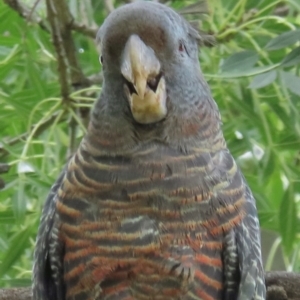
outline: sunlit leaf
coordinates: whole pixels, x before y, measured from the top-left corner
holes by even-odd
[[[285,32],[274,38],[268,42],[266,46],[265,45],[266,50],[274,50],[281,49],[294,44],[298,41],[300,40],[300,30],[295,30],[291,31]]]
[[[295,237],[297,232],[297,208],[294,200],[293,185],[291,184],[283,196],[281,203],[280,211],[279,216],[279,227],[281,235],[284,248],[287,254],[290,254],[292,248],[295,241]]]
[[[277,76],[277,72],[273,70],[271,70],[271,71],[257,75],[255,76],[249,86],[250,89],[257,89],[268,86],[270,84],[274,82]]]
[[[2,277],[9,269],[19,258],[24,252],[25,251],[27,247],[29,242],[29,238],[32,234],[32,227],[30,226],[24,229],[20,230],[12,239],[9,247],[5,252],[3,257],[2,258],[2,262],[0,265],[0,277]]]
[[[300,96],[300,77],[297,76],[290,72],[286,72],[282,71],[280,72],[281,76],[281,77],[284,83],[290,90],[292,92],[299,96]]]
[[[235,53],[225,60],[225,61],[221,67],[222,72],[225,73],[233,73],[246,72],[254,66],[258,60],[258,55],[257,53],[253,51],[247,50],[248,51],[244,51],[236,53]]]
[[[276,157],[274,151],[271,149],[266,149],[263,158],[263,169],[262,176],[263,180],[267,182],[272,175],[276,167]]]
[[[282,67],[286,67],[295,66],[300,63],[300,47],[298,47],[294,49],[282,60],[281,65]]]

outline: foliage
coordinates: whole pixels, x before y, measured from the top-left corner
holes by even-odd
[[[201,48],[200,60],[202,68],[221,111],[225,136],[232,154],[236,158],[256,197],[261,227],[278,233],[281,238],[275,243],[266,266],[271,267],[274,250],[279,244],[283,244],[286,269],[300,271],[300,88],[300,30],[300,0],[275,1],[271,0],[215,0],[209,2],[210,14],[204,18],[196,14],[186,15],[190,19],[202,19],[202,28],[215,36],[217,44],[214,48]],[[30,281],[33,250],[42,206],[48,192],[73,149],[83,136],[85,130],[84,109],[91,107],[100,89],[100,83],[88,86],[83,92],[79,90],[74,91],[67,100],[61,97],[61,88],[57,70],[57,58],[46,18],[46,7],[44,2],[39,3],[34,12],[30,12],[32,21],[28,21],[6,4],[11,1],[0,2],[0,108],[0,162],[7,162],[11,167],[9,173],[2,176],[6,182],[6,186],[0,193],[0,286],[28,285]],[[82,0],[69,0],[68,5],[75,20],[89,27],[102,23],[107,13],[104,1]],[[80,65],[85,76],[92,76],[100,72],[96,47],[93,39],[75,30],[73,36]],[[168,1],[170,5],[179,10],[196,1]],[[34,1],[22,1],[24,7],[33,7]],[[115,6],[121,5],[123,1],[115,1]]]

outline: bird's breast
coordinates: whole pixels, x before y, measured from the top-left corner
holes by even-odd
[[[148,299],[141,296],[145,291],[158,296],[150,299],[173,299],[199,286],[193,293],[199,292],[198,299],[205,299],[205,289],[213,289],[218,295],[222,288],[222,266],[221,253],[223,245],[223,236],[243,218],[243,187],[235,183],[233,189],[232,184],[236,175],[234,162],[227,161],[226,177],[221,170],[215,170],[214,154],[201,151],[188,155],[180,155],[175,151],[152,152],[148,149],[132,158],[120,157],[111,158],[103,157],[92,158],[83,152],[78,152],[70,163],[68,171],[59,193],[57,208],[61,224],[61,237],[65,244],[66,252],[64,259],[66,273],[65,278],[66,282],[84,278],[88,285],[102,282],[103,293],[109,295],[129,291],[135,295],[135,299]],[[220,202],[221,196],[226,201]],[[72,294],[77,291],[68,291]]]

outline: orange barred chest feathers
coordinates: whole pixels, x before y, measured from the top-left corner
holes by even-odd
[[[60,236],[65,246],[64,267],[65,272],[64,277],[67,288],[67,298],[95,287],[99,282],[101,289],[97,293],[102,293],[105,300],[121,294],[131,299],[171,299],[192,293],[191,299],[219,299],[222,292],[223,263],[221,257],[224,235],[241,221],[244,215],[244,186],[239,182],[239,177],[232,170],[235,166],[234,162],[228,166],[231,178],[215,171],[213,167],[214,156],[196,153],[179,159],[176,155],[167,155],[154,163],[141,159],[137,167],[129,160],[121,158],[117,161],[112,162],[102,158],[91,158],[81,151],[70,163],[73,172],[67,172],[60,190],[56,207],[59,216],[60,228]],[[145,291],[150,295],[157,295],[152,298],[145,298]],[[77,193],[70,193],[74,186]]]
[[[67,288],[67,296],[71,298],[84,290],[88,291],[100,283],[103,299],[117,298],[125,293],[133,299],[174,299],[191,296],[196,299],[217,299],[210,296],[222,294],[223,263],[221,257],[223,242],[220,234],[214,235],[209,233],[210,221],[194,221],[183,223],[180,219],[181,211],[165,214],[145,207],[137,217],[127,217],[125,212],[118,207],[115,214],[105,214],[112,209],[105,208],[93,221],[89,212],[87,221],[83,212],[79,223],[70,224],[63,222],[61,229],[61,235],[65,245],[65,254],[64,259],[65,271],[64,278]],[[152,298],[145,298],[145,291],[147,296],[152,294]],[[219,223],[212,220],[211,224]],[[79,283],[74,285],[74,281]],[[165,219],[161,218],[167,215]]]

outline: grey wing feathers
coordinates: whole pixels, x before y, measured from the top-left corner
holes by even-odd
[[[59,294],[63,295],[63,291],[59,291],[57,284],[54,279],[52,273],[52,262],[50,265],[50,257],[49,252],[51,251],[50,244],[53,227],[55,220],[56,198],[57,192],[60,186],[64,176],[65,172],[62,172],[55,184],[53,185],[47,198],[44,206],[40,222],[40,225],[37,237],[36,246],[34,255],[33,278],[33,300],[53,300],[64,299]]]
[[[224,284],[225,288],[224,293],[224,300],[231,300],[237,298],[237,293],[240,280],[239,264],[235,234],[232,229],[225,237],[224,244],[223,258],[224,266]]]
[[[235,233],[239,263],[240,273],[240,283],[238,295],[238,300],[264,300],[266,296],[266,292],[263,267],[262,263],[261,254],[260,236],[259,223],[255,206],[255,201],[249,188],[246,184],[246,215],[242,222],[236,227]]]

